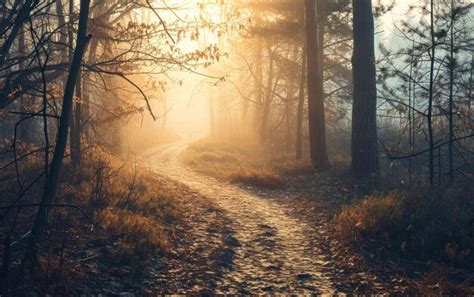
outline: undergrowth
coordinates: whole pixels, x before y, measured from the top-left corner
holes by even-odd
[[[294,160],[294,158],[284,154],[275,154],[272,150],[247,141],[231,142],[216,141],[212,139],[208,138],[196,142],[190,145],[187,150],[183,153],[182,157],[185,163],[198,172],[209,175],[222,180],[238,183],[271,188],[277,188],[283,186],[285,182],[285,177],[290,174],[295,174],[309,172],[313,170],[307,162]]]
[[[422,280],[411,285],[419,290],[414,293],[427,293],[429,288],[434,292],[446,294],[473,293],[474,281],[470,276],[474,270],[474,216],[473,185],[466,184],[461,186],[432,190],[420,188],[368,195],[362,198],[355,198],[350,204],[343,206],[340,212],[335,219],[337,234],[341,241],[355,246],[371,253],[382,253],[373,258],[384,259],[390,258],[396,260],[419,265],[423,264],[427,271]],[[456,275],[456,283],[446,280],[454,274]]]
[[[79,208],[57,207],[51,208],[46,237],[38,255],[39,265],[35,278],[38,284],[47,286],[49,280],[59,280],[63,287],[68,286],[87,272],[80,272],[73,261],[90,242],[101,242],[112,247],[112,253],[106,257],[100,256],[100,261],[107,261],[102,265],[118,267],[123,264],[129,264],[141,270],[142,264],[149,260],[151,255],[168,253],[176,236],[175,227],[182,219],[182,204],[176,189],[163,187],[151,173],[141,173],[139,167],[131,166],[102,147],[88,147],[79,169],[73,170],[67,158],[63,167],[59,186],[56,197],[56,203],[76,206]],[[14,164],[8,166],[8,159],[0,160],[0,166],[6,166],[0,177],[0,206],[7,206],[15,203],[26,204],[40,202],[45,180],[41,177],[43,167],[41,154],[33,154],[18,162],[19,181],[18,182]],[[22,208],[18,214],[12,210],[0,212],[2,223],[0,227],[0,257],[3,257],[5,237],[11,232],[11,242],[20,241],[10,252],[10,268],[15,271],[16,263],[20,263],[23,253],[21,246],[27,235],[36,213],[36,207]],[[31,147],[25,147],[24,151],[19,149],[18,156],[35,149]],[[28,191],[18,200],[19,196],[28,185]],[[46,287],[37,290],[48,292]]]
[[[105,229],[108,234],[120,234],[116,252],[116,257],[126,262],[138,262],[146,260],[150,255],[159,252],[163,253],[168,250],[172,235],[172,229],[180,218],[180,203],[173,191],[166,190],[158,184],[152,174],[140,172],[139,166],[129,167],[121,160],[100,148],[95,148],[89,159],[82,164],[79,174],[80,183],[72,179],[71,183],[65,181],[63,185],[63,194],[82,204],[84,208],[91,212],[99,227]]]

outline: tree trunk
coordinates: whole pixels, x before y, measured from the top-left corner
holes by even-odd
[[[26,0],[20,9],[18,13],[14,23],[10,31],[10,35],[4,39],[3,43],[0,47],[0,67],[1,69],[11,49],[17,36],[25,21],[28,17],[32,8],[36,3],[31,0]],[[8,96],[0,96],[0,109],[5,108],[9,102]],[[7,6],[2,6],[5,8]]]
[[[41,201],[31,233],[31,240],[29,248],[25,256],[25,260],[27,264],[31,264],[35,263],[37,246],[41,242],[48,217],[49,209],[54,202],[64,155],[67,143],[68,133],[73,104],[73,98],[75,86],[80,68],[82,59],[89,37],[86,35],[90,0],[80,0],[80,8],[79,21],[76,46],[74,52],[65,89],[55,150],[49,171],[46,189],[42,197]]]
[[[81,123],[81,132],[84,137],[89,140],[90,136],[90,127],[87,123],[91,115],[91,110],[92,90],[92,76],[90,72],[82,73],[83,79],[83,97],[84,97],[82,109],[82,117],[83,121]],[[95,39],[93,39],[89,47],[88,59],[87,59],[90,65],[94,65],[96,62],[96,58],[98,45],[98,41]],[[166,122],[167,115],[168,114],[164,114],[164,119]],[[167,111],[165,108],[165,112]]]
[[[305,97],[306,71],[306,43],[305,41],[302,50],[301,78],[300,82],[299,93],[298,105],[297,114],[297,120],[296,143],[296,159],[301,160],[303,156],[303,127],[303,119],[304,101]]]
[[[286,90],[287,98],[286,96],[285,109],[286,130],[286,152],[290,152],[291,150],[292,143],[291,142],[291,121],[292,107],[290,103],[294,95],[293,89],[292,88],[289,82],[287,82]]]
[[[413,85],[414,77],[414,69],[413,65],[414,61],[414,57],[412,54],[410,57],[410,76],[408,90],[408,135],[408,141],[410,149],[410,154],[412,154],[414,149],[414,129],[415,131],[414,120],[415,118],[412,110],[415,106],[414,102],[414,95],[415,93],[413,89],[414,83]],[[412,172],[413,170],[412,157],[408,157],[408,184],[411,185],[412,179]],[[412,47],[414,49],[414,41]]]
[[[261,117],[260,134],[261,142],[266,143],[269,139],[269,124],[271,109],[272,96],[273,96],[272,92],[272,88],[274,77],[274,59],[272,53],[271,44],[267,43],[267,50],[269,61],[266,89],[263,93],[262,112]],[[261,79],[261,83],[263,84],[263,75],[258,79]]]
[[[358,177],[368,177],[378,173],[379,167],[377,136],[376,105],[377,101],[376,84],[376,78],[374,46],[374,23],[371,0],[353,0],[353,29],[354,49],[352,61],[353,67],[353,99],[352,122],[352,164],[351,168],[353,176]]]
[[[315,0],[305,0],[306,29],[307,61],[307,78],[308,100],[309,133],[311,158],[313,166],[319,170],[326,170],[330,167],[327,154],[325,128],[324,95],[322,87],[323,83],[321,59],[319,52],[321,48],[319,44],[318,31],[318,25],[316,17],[316,5]]]
[[[16,38],[26,19],[27,19],[32,8],[35,3],[33,3],[33,0],[26,0],[18,12],[17,17],[13,25],[9,36],[5,40],[3,44],[0,48],[0,66],[2,66]]]
[[[471,62],[471,66],[469,83],[468,102],[468,110],[467,115],[468,113],[470,120],[472,117],[471,118],[472,113],[472,106],[473,98],[472,94],[473,86],[474,78],[473,80],[474,74],[474,55],[472,55]],[[471,129],[474,129],[474,127],[472,122],[471,120],[470,125]]]
[[[260,127],[256,131],[261,138],[261,126],[264,106],[264,102],[263,81],[263,67],[262,63],[263,57],[263,47],[261,41],[257,39],[256,52],[256,75],[254,81],[255,86],[256,90],[256,103],[257,101],[255,123],[256,125],[260,124]]]
[[[59,41],[61,44],[64,51],[61,51],[61,55],[65,54],[66,56],[69,55],[70,51],[66,46],[67,46],[68,36],[68,29],[64,15],[64,7],[62,1],[64,0],[56,0],[56,12],[58,15],[58,24],[60,28],[59,31],[60,34]],[[66,60],[64,56],[61,60],[64,61]]]
[[[67,35],[68,49],[68,63],[71,64],[73,56],[73,46],[74,34],[73,30],[74,24],[74,0],[69,0],[68,11]],[[75,130],[75,123],[73,111],[75,106],[73,105],[71,114],[69,140],[69,149],[71,156],[71,160],[75,159],[74,158],[75,150],[75,137],[73,137]],[[68,77],[66,77],[64,82],[64,86],[66,85]]]
[[[23,141],[28,143],[32,143],[31,131],[33,127],[29,121],[34,120],[33,118],[25,121],[27,109],[26,106],[30,103],[28,99],[23,95],[19,103],[19,108],[22,113],[19,118],[22,122],[19,127],[19,139]],[[27,52],[26,48],[25,39],[25,35],[26,33],[24,29],[23,32],[19,33],[18,44],[18,52],[23,54]],[[21,61],[18,66],[19,66],[19,70],[24,70],[26,67],[25,62]],[[23,5],[23,1],[22,2]]]
[[[451,14],[450,37],[450,50],[449,73],[449,144],[448,148],[449,166],[449,172],[450,182],[453,182],[454,178],[453,152],[454,140],[454,116],[453,112],[454,100],[453,96],[454,90],[454,70],[455,66],[454,45],[454,34],[455,2],[456,1],[452,0],[451,3]]]
[[[79,70],[77,79],[76,84],[76,96],[77,100],[74,104],[74,114],[73,118],[74,124],[74,129],[71,129],[72,134],[71,135],[71,139],[74,139],[73,144],[73,149],[71,152],[71,159],[73,168],[77,169],[80,165],[81,159],[81,138],[82,114],[81,110],[82,104],[81,106],[82,94],[82,76],[81,70]]]
[[[430,5],[430,26],[431,46],[430,69],[429,92],[428,112],[427,117],[428,132],[429,144],[429,181],[430,187],[433,183],[434,177],[434,141],[432,120],[433,102],[434,83],[434,79],[435,53],[435,42],[434,19],[434,0],[431,0]]]

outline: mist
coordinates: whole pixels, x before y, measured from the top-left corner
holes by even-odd
[[[474,295],[474,199],[473,28],[473,5],[469,1],[319,0],[43,0],[9,0],[0,2],[0,296],[295,295]]]

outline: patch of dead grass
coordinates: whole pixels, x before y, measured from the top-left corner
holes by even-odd
[[[132,166],[128,166],[123,160],[102,147],[90,147],[82,160],[80,170],[74,172],[69,165],[69,160],[65,160],[56,201],[61,203],[77,205],[95,221],[99,230],[97,234],[110,234],[123,233],[118,242],[116,256],[127,262],[135,261],[140,262],[146,259],[150,253],[157,253],[166,252],[174,234],[173,228],[181,219],[181,203],[177,189],[163,188],[153,175],[147,174]],[[77,211],[67,208],[52,208],[49,225],[53,228],[58,227],[60,232],[87,222]],[[32,156],[28,159],[23,159],[20,168],[20,174],[24,182],[34,179],[41,171],[38,160],[40,156]],[[11,179],[0,186],[0,196],[4,198],[2,202],[6,204],[16,199],[17,192],[15,178]],[[27,232],[35,213],[35,208],[26,208],[21,214],[20,224],[16,229],[19,234]],[[41,179],[24,198],[23,202],[35,202],[41,200],[42,185]],[[14,218],[11,214],[7,218],[6,227],[10,219],[13,223]],[[14,173],[14,167],[9,167],[10,175]]]
[[[263,187],[274,188],[284,186],[286,175],[305,174],[313,171],[311,165],[305,161],[294,160],[292,156],[286,155],[276,155],[268,148],[261,147],[254,143],[244,142],[231,143],[216,141],[209,139],[203,139],[189,146],[182,156],[185,163],[198,172],[212,176],[219,179],[237,183],[241,183]]]
[[[114,209],[106,209],[96,213],[96,218],[100,219],[100,225],[112,234],[116,234],[120,236],[114,256],[125,262],[131,262],[136,259],[140,260],[144,260],[152,254],[157,253],[163,253],[169,250],[170,244],[168,240],[168,235],[162,225],[155,218],[139,213],[135,213],[128,210]]]
[[[384,195],[376,195],[368,196],[352,204],[343,206],[341,211],[336,218],[336,226],[340,236],[349,241],[369,235],[378,236],[398,228],[403,221],[405,209],[405,196],[394,192]]]
[[[374,194],[361,199],[355,198],[350,205],[343,206],[335,221],[338,232],[340,236],[350,242],[366,243],[387,240],[393,248],[408,257],[422,260],[437,258],[452,264],[465,265],[472,256],[471,252],[474,242],[474,233],[472,232],[474,203],[470,198],[472,193],[472,186],[466,185],[462,187],[433,190],[425,189],[414,189],[407,191],[392,192],[387,194]],[[466,266],[474,267],[470,264]]]

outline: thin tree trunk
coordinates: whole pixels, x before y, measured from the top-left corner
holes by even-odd
[[[305,41],[302,48],[302,56],[301,75],[298,104],[297,115],[297,120],[296,143],[296,159],[301,160],[303,156],[303,127],[303,116],[304,106],[306,78],[306,66],[307,62],[306,55],[306,41]]]
[[[86,72],[82,74],[83,76],[83,95],[84,99],[83,102],[82,119],[85,119],[81,123],[81,131],[82,135],[84,135],[86,139],[89,139],[90,133],[90,129],[89,124],[86,124],[90,116],[91,112],[90,108],[91,104],[90,103],[92,99],[92,76],[90,72]],[[96,56],[97,52],[98,42],[96,39],[93,39],[89,47],[89,54],[88,61],[90,65],[94,65],[96,61]],[[167,109],[165,109],[164,121],[166,124],[167,115],[166,113]]]
[[[471,66],[469,83],[468,102],[468,114],[471,115],[472,109],[472,105],[473,98],[472,94],[473,86],[474,79],[473,81],[474,73],[474,55],[472,55],[471,62]],[[471,122],[471,129],[474,129],[474,128]]]
[[[352,61],[353,65],[353,99],[352,122],[352,164],[351,168],[353,176],[358,177],[369,177],[379,172],[379,166],[377,136],[376,107],[377,100],[376,85],[376,78],[374,46],[374,23],[371,0],[353,0],[353,27],[354,49]]]
[[[68,133],[72,110],[74,90],[87,42],[91,38],[86,35],[90,0],[80,0],[80,6],[79,23],[78,28],[77,39],[67,81],[65,88],[56,145],[48,175],[47,186],[41,200],[41,204],[38,210],[35,221],[32,228],[31,235],[31,243],[25,257],[26,263],[33,264],[36,258],[36,249],[38,245],[42,240],[49,212],[50,205],[54,202],[64,155],[67,143]]]
[[[269,66],[268,73],[266,90],[266,94],[263,106],[264,106],[262,120],[261,133],[263,142],[268,141],[269,135],[268,126],[270,118],[272,96],[273,96],[272,92],[273,88],[272,89],[274,77],[274,62],[271,45],[270,43],[267,43],[267,50],[269,58]]]
[[[286,152],[290,152],[291,150],[291,114],[291,110],[290,101],[294,93],[291,87],[289,82],[287,82],[287,93],[286,91],[287,96],[285,104],[285,109],[286,129]]]
[[[329,162],[327,154],[325,128],[324,95],[322,84],[323,79],[321,70],[322,66],[319,52],[321,48],[319,44],[318,31],[318,23],[316,17],[316,5],[315,0],[305,0],[306,31],[307,53],[307,78],[308,100],[309,133],[310,143],[311,159],[314,167],[319,170],[327,170],[329,167]]]
[[[408,135],[408,141],[410,149],[410,154],[413,153],[414,146],[413,141],[413,134],[414,128],[412,108],[414,106],[412,98],[413,92],[412,93],[413,79],[414,81],[413,74],[413,54],[410,58],[410,76],[408,90],[408,124],[409,128]],[[412,159],[413,158],[409,157],[408,162],[408,184],[411,185],[412,177]],[[414,47],[414,42],[413,40],[413,46],[411,47]]]
[[[262,104],[262,112],[261,119],[260,134],[261,142],[264,143],[269,140],[268,122],[269,123],[271,108],[270,110],[273,93],[272,95],[272,88],[274,77],[274,59],[272,53],[271,45],[267,42],[267,50],[269,58],[269,65],[267,81],[266,90],[266,94],[263,95],[264,98]],[[261,78],[263,84],[263,75]]]
[[[82,121],[81,102],[83,94],[82,93],[82,76],[81,70],[79,70],[77,79],[76,84],[76,96],[77,100],[74,105],[74,114],[73,118],[74,122],[74,128],[72,132],[71,138],[74,138],[73,144],[74,142],[73,150],[71,153],[72,166],[76,169],[80,166],[81,158],[81,131]]]
[[[10,32],[10,36],[6,37],[4,42],[0,48],[0,69],[10,52],[11,48],[13,45],[15,40],[25,21],[28,17],[32,8],[36,4],[31,0],[26,0],[20,9]],[[0,109],[5,108],[9,102],[7,97],[0,96]]]
[[[69,55],[70,51],[66,46],[67,46],[68,36],[68,29],[64,15],[64,7],[62,1],[64,0],[56,0],[56,12],[58,16],[58,23],[60,28],[59,30],[60,34],[59,41],[61,44],[64,51],[60,52],[62,56],[63,54],[67,56]],[[60,60],[64,61],[67,59],[63,58]]]
[[[455,66],[454,45],[454,28],[455,8],[455,4],[453,0],[451,2],[451,20],[450,31],[450,50],[449,73],[449,134],[449,144],[448,148],[449,168],[449,174],[450,182],[453,182],[454,178],[454,172],[453,157],[454,135],[454,118],[453,110],[454,100],[453,96],[454,90],[454,70]]]
[[[20,110],[23,114],[20,115],[20,120],[23,121],[20,126],[19,139],[26,142],[31,142],[30,134],[29,134],[32,127],[29,124],[28,120],[23,120],[27,117],[24,113],[26,112],[27,100],[23,97],[26,95],[23,95],[20,100],[19,105],[20,103]],[[26,48],[25,39],[25,30],[19,34],[18,43],[18,53],[24,54],[26,51],[25,46]],[[19,64],[19,70],[25,70],[25,62],[21,61]],[[21,55],[20,59],[23,59],[22,55]],[[22,5],[24,1],[21,1]]]
[[[434,76],[435,56],[436,52],[435,51],[436,44],[435,43],[434,20],[434,0],[431,0],[430,5],[430,24],[431,46],[430,69],[429,92],[428,112],[427,117],[428,130],[429,146],[429,181],[430,187],[433,183],[434,175],[434,141],[432,120],[434,81]]]
[[[7,56],[17,36],[25,21],[28,17],[33,5],[33,0],[26,0],[22,6],[19,12],[18,11],[17,17],[10,32],[10,34],[6,39],[2,46],[0,48],[0,67],[4,63]]]
[[[263,67],[262,63],[263,57],[263,47],[261,41],[257,39],[256,52],[256,75],[254,84],[256,89],[256,100],[257,104],[256,109],[256,120],[255,124],[258,125],[260,122],[260,126],[256,131],[261,138],[261,127],[264,105],[263,79]]]
[[[61,62],[70,64],[72,57],[72,48],[73,44],[72,29],[69,27],[72,26],[72,20],[66,23],[65,12],[63,3],[68,0],[56,0],[55,3],[56,13],[58,18],[59,32],[59,43],[61,48],[60,57]],[[59,87],[63,89],[66,85],[67,75],[64,76]]]
[[[68,11],[67,37],[68,47],[68,64],[72,63],[73,53],[73,46],[74,34],[73,30],[74,22],[74,0],[69,0]],[[72,110],[71,114],[69,143],[69,150],[71,154],[71,160],[74,159],[75,149],[75,137],[73,137],[75,130],[75,122],[73,118],[74,115]],[[66,85],[68,77],[66,77],[64,82],[64,86]]]

